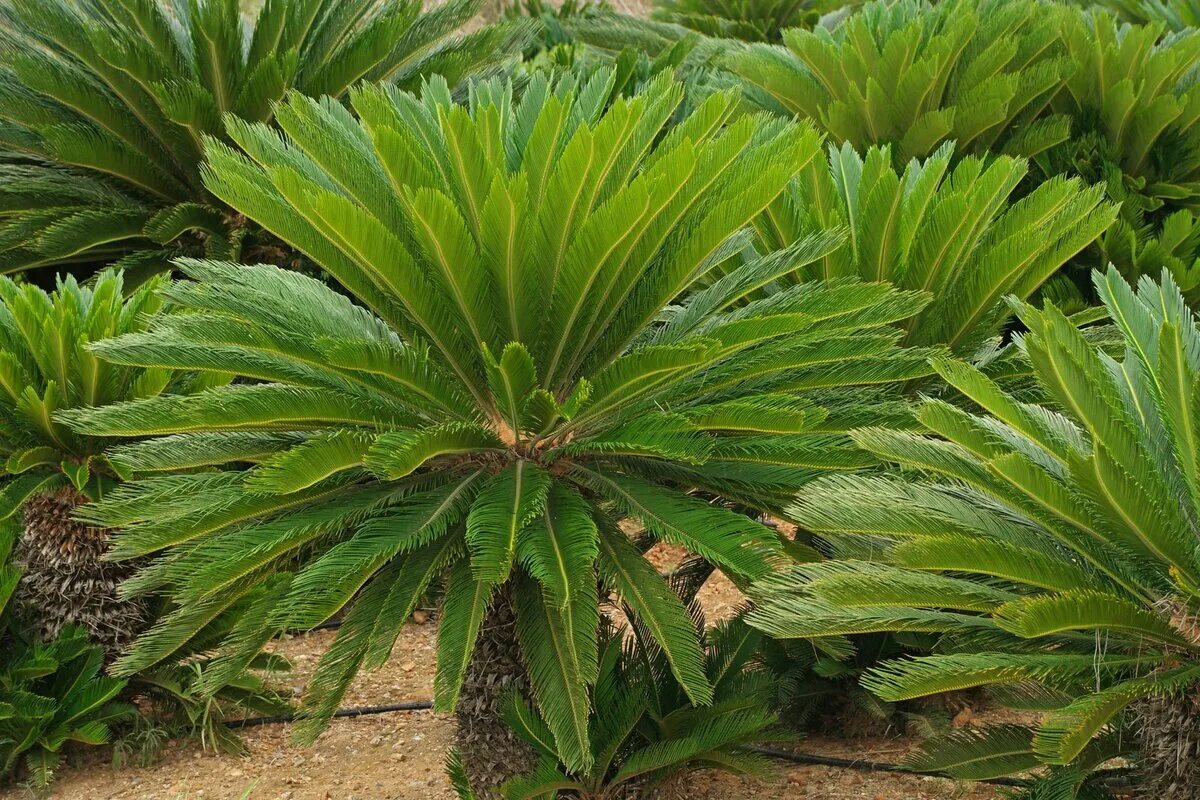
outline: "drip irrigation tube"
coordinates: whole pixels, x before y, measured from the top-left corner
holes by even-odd
[[[846,759],[780,750],[747,744],[746,750],[762,755],[799,764],[825,766],[869,772],[881,772],[902,773],[912,775],[929,773],[915,773],[893,764],[854,759]],[[415,701],[397,704],[343,708],[335,712],[332,718],[351,718],[384,713],[431,710],[431,701]],[[238,729],[291,722],[296,719],[295,713],[282,715],[232,720],[225,723],[228,727]],[[1006,786],[1021,786],[1024,782],[1013,778],[997,778],[978,782]],[[933,775],[946,778],[951,776]]]
[[[753,745],[745,745],[744,749],[762,755],[799,764],[825,766],[850,769],[867,772],[879,772],[900,773],[910,775],[922,775],[952,779],[952,776],[939,773],[917,773],[894,764],[855,759],[847,759],[781,750]],[[975,782],[1005,786],[1022,786],[1026,783],[1016,778],[1000,777],[991,779],[984,779]]]
[[[429,710],[433,707],[431,701],[416,701],[404,703],[375,706],[351,707],[340,709],[334,713],[333,718],[352,718],[369,715],[396,712]],[[238,729],[273,724],[279,724],[295,721],[297,715],[289,713],[281,715],[232,720],[226,723],[227,727]]]

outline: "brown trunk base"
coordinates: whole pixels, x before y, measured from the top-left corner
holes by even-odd
[[[90,527],[71,518],[76,507],[87,502],[87,498],[70,486],[54,492],[33,497],[23,505],[24,528],[13,554],[23,573],[14,596],[16,610],[35,635],[46,641],[54,640],[66,625],[83,626],[91,640],[104,647],[110,659],[119,654],[145,626],[146,610],[142,602],[121,600],[117,594],[117,586],[132,573],[134,567],[126,563],[107,563],[102,558],[108,547],[109,532],[105,529]]]
[[[515,616],[506,586],[496,596],[486,618],[466,674],[456,710],[457,721],[456,746],[472,788],[480,800],[492,800],[500,797],[497,788],[510,779],[533,770],[539,761],[536,751],[512,732],[501,717],[503,701],[513,687],[528,697],[529,683],[525,668],[520,658],[515,628]]]
[[[1150,800],[1192,800],[1200,796],[1200,686],[1194,686],[1184,694],[1150,699],[1140,702],[1135,708],[1140,728],[1142,759],[1142,774],[1139,796]]]

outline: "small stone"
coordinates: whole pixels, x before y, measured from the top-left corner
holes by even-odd
[[[382,735],[377,735],[370,740],[370,746],[379,746],[383,741]]]
[[[420,624],[425,624],[429,618],[429,614],[423,610],[418,610],[413,613],[412,618],[415,623]]]
[[[951,726],[956,729],[961,729],[973,723],[974,719],[974,713],[970,707],[965,707],[955,715],[951,722]]]
[[[412,672],[415,668],[415,663],[411,661],[403,663],[400,667],[402,671],[407,673]]]

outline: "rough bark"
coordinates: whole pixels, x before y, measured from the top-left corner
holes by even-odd
[[[508,588],[504,587],[496,596],[486,618],[462,687],[456,712],[457,720],[456,745],[466,774],[476,795],[482,800],[492,800],[500,797],[496,789],[509,779],[534,769],[538,762],[536,751],[512,732],[501,717],[502,702],[513,687],[528,697],[529,683],[517,642],[514,613]]]
[[[1142,778],[1138,781],[1141,797],[1151,800],[1193,800],[1200,796],[1200,686],[1194,686],[1184,694],[1149,699],[1138,703],[1135,709],[1140,731],[1142,764]]]
[[[66,625],[81,625],[93,641],[104,647],[110,660],[119,654],[143,628],[146,620],[146,609],[140,601],[118,599],[117,586],[134,571],[130,564],[105,562],[102,558],[108,547],[109,530],[89,526],[71,518],[75,508],[88,500],[71,486],[31,498],[22,506],[24,526],[14,554],[22,573],[14,599],[17,612],[33,632],[43,640],[53,640]]]

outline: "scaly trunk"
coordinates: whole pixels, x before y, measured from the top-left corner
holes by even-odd
[[[496,789],[509,779],[530,771],[539,764],[536,751],[512,732],[501,718],[502,704],[509,691],[514,688],[528,696],[529,684],[526,671],[520,657],[515,628],[515,617],[507,585],[496,596],[485,620],[463,683],[456,711],[457,723],[456,746],[472,788],[479,800],[492,800],[500,797]]]
[[[14,598],[17,612],[40,638],[47,641],[55,638],[66,624],[83,626],[91,640],[104,647],[110,660],[119,654],[144,627],[146,610],[142,602],[117,599],[117,586],[134,571],[130,564],[105,562],[102,558],[108,547],[109,532],[105,529],[90,527],[71,518],[75,508],[89,500],[70,486],[53,492],[32,497],[23,506],[24,529],[15,549],[15,558],[23,573]]]
[[[1193,800],[1200,796],[1200,684],[1182,694],[1150,699],[1137,703],[1136,712],[1140,729],[1140,740],[1142,758],[1139,796],[1151,800]]]

